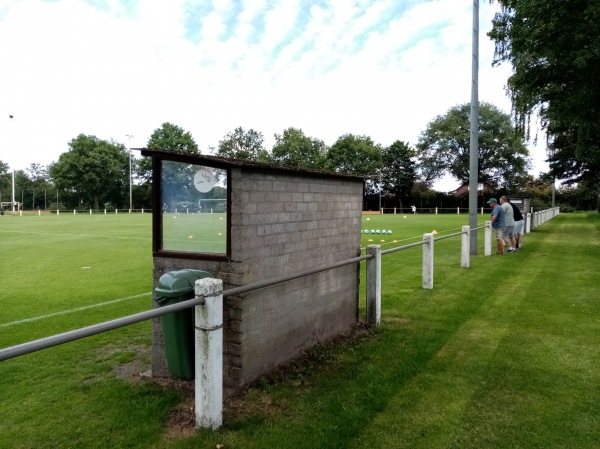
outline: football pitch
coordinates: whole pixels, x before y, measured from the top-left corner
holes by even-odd
[[[149,309],[151,304],[152,277],[151,214],[87,215],[87,214],[0,216],[0,239],[2,243],[2,255],[0,262],[3,283],[1,305],[0,330],[10,328],[10,332],[0,332],[0,348],[56,333]],[[423,233],[435,231],[440,235],[457,232],[468,223],[468,215],[364,215],[361,237],[361,249],[370,244],[378,244],[387,249],[421,240]],[[226,228],[223,214],[207,214],[202,217],[164,214],[165,230],[173,229],[170,242],[178,249],[192,249],[199,245],[204,248],[208,244],[217,251],[224,247]],[[483,234],[480,230],[479,246],[483,247]],[[481,225],[487,219],[487,215],[480,217]],[[174,221],[185,225],[173,228]]]
[[[187,405],[179,392],[142,379],[139,374],[149,367],[151,331],[148,321],[13,359],[0,362],[1,448],[99,448],[112,447],[151,448],[242,447],[355,447],[372,447],[374,443],[387,447],[459,447],[470,448],[598,447],[598,391],[589,386],[598,384],[597,256],[598,214],[562,215],[525,237],[525,250],[514,255],[472,258],[470,270],[460,268],[460,237],[444,239],[435,243],[435,278],[433,291],[421,289],[421,248],[417,246],[382,257],[382,325],[364,341],[321,353],[294,372],[287,381],[261,384],[243,399],[244,414],[228,409],[222,431],[188,433],[171,422]],[[151,214],[87,215],[0,216],[0,271],[3,277],[0,298],[0,347],[10,346],[147,310],[152,306]],[[385,249],[420,241],[423,233],[454,234],[467,224],[468,215],[364,215],[360,245],[379,244]],[[478,254],[483,254],[483,231],[478,232]],[[478,215],[480,226],[490,217]],[[359,312],[364,319],[364,302]]]

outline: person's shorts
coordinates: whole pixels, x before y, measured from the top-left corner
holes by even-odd
[[[503,234],[505,238],[512,237],[514,230],[514,226],[505,226],[503,229]]]
[[[515,224],[512,235],[522,235],[523,228],[524,224],[524,220],[518,220],[520,221],[516,221]]]
[[[495,239],[498,240],[503,240],[504,235],[503,232],[504,228],[494,228],[495,234]]]

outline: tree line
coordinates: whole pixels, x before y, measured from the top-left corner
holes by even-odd
[[[308,136],[300,129],[291,127],[274,136],[275,142],[270,150],[266,150],[264,135],[258,131],[239,127],[226,134],[215,147],[209,147],[205,153],[225,157],[355,175],[365,177],[365,209],[392,208],[405,208],[415,203],[419,208],[444,208],[467,207],[466,192],[461,195],[450,195],[432,190],[432,183],[447,173],[457,179],[457,186],[468,184],[469,172],[469,122],[470,104],[454,106],[444,115],[436,117],[421,134],[415,147],[398,139],[387,147],[377,143],[367,135],[343,134],[330,147],[318,138]],[[132,157],[123,143],[99,139],[82,133],[69,142],[67,151],[47,167],[34,163],[25,171],[16,173],[16,201],[23,201],[25,209],[104,209],[129,209],[130,169],[133,181],[131,202],[135,208],[151,208],[151,160]],[[548,177],[536,179],[527,174],[528,152],[524,140],[507,115],[491,104],[480,103],[479,157],[479,181],[485,185],[486,193],[505,193],[532,196],[527,193],[529,188],[542,201],[548,201],[551,181]],[[173,123],[163,123],[148,139],[146,148],[188,154],[202,154],[190,133]],[[6,187],[10,185],[9,167],[0,161],[0,192],[4,201],[9,201]]]

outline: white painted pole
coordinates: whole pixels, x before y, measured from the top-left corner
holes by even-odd
[[[462,242],[461,249],[461,268],[470,268],[470,226],[462,226],[462,234],[461,238]]]
[[[223,281],[219,279],[204,278],[195,281],[195,295],[205,297],[205,303],[195,307],[195,422],[196,428],[208,428],[214,430],[222,426],[223,393]]]
[[[430,233],[424,233],[423,236],[423,249],[422,272],[422,289],[433,289],[433,279],[434,257],[434,235]]]
[[[531,231],[531,213],[527,213],[526,215],[525,232],[526,233],[530,233]]]
[[[492,222],[490,221],[486,221],[485,223],[484,252],[484,256],[491,256],[492,252]]]
[[[368,325],[372,327],[380,325],[381,319],[381,245],[367,245],[367,254],[373,254],[373,258],[367,259],[366,264],[366,291],[366,320]]]
[[[457,207],[457,215],[460,215],[460,209],[461,208]]]

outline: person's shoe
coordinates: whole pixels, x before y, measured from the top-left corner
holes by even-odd
[[[510,253],[517,251],[513,248],[510,248],[506,251],[509,253]]]
[[[504,253],[502,252],[497,251],[496,254],[497,255],[504,255]]]

